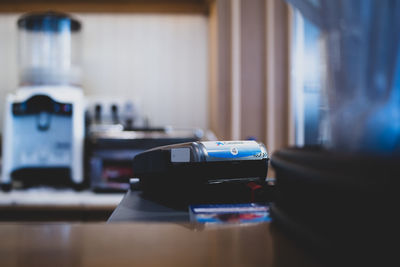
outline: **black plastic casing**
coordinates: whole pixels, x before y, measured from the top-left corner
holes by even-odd
[[[245,160],[241,159],[237,160],[206,161],[207,153],[204,146],[199,142],[192,142],[155,148],[144,152],[136,156],[133,161],[133,168],[135,177],[139,178],[143,181],[147,180],[168,181],[166,182],[178,181],[184,183],[194,183],[198,182],[202,183],[213,182],[220,180],[234,180],[236,179],[265,181],[267,175],[269,158],[268,157],[257,160]],[[171,162],[171,150],[178,148],[190,148],[190,162]]]

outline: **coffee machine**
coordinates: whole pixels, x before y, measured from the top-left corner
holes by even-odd
[[[80,185],[83,181],[83,152],[84,130],[84,101],[82,89],[80,85],[79,46],[79,38],[81,26],[79,21],[67,14],[51,12],[44,13],[30,13],[22,16],[18,21],[19,39],[19,88],[7,96],[5,106],[5,117],[3,131],[3,143],[2,152],[3,158],[1,184],[9,188],[15,179],[27,184],[50,184],[55,185],[66,182],[73,185]]]

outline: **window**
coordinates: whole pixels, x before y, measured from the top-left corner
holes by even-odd
[[[304,18],[298,10],[294,10],[293,14],[291,38],[292,38],[291,51],[291,76],[290,74],[291,84],[290,88],[291,94],[291,102],[293,109],[292,116],[292,120],[295,124],[295,145],[299,146],[320,144],[323,140],[323,134],[320,129],[323,119],[325,107],[322,95],[322,83],[323,67],[321,37],[321,33],[319,29],[308,20]]]

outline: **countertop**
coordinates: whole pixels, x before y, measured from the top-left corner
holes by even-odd
[[[34,188],[22,190],[13,190],[9,192],[0,192],[0,221],[106,221],[113,211],[121,201],[124,195],[123,193],[96,193],[89,191],[75,191],[71,189],[55,189],[46,187],[44,188]]]
[[[71,189],[54,189],[45,187],[43,188],[34,188],[22,190],[13,190],[9,192],[0,192],[0,208],[9,207],[11,206],[24,208],[35,207],[52,208],[50,207],[65,208],[110,208],[114,209],[119,203],[123,197],[125,193],[95,193],[91,191],[75,191]]]

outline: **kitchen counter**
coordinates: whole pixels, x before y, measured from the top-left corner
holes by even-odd
[[[123,197],[124,193],[96,193],[89,191],[82,191],[78,192],[70,189],[33,188],[25,190],[13,190],[10,192],[0,192],[0,221],[106,221]]]

